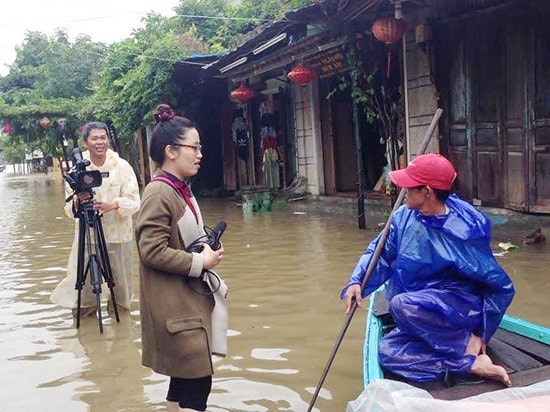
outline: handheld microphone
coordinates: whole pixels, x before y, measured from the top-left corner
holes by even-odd
[[[216,250],[220,248],[220,239],[222,235],[226,229],[227,225],[225,221],[221,220],[222,221],[218,222],[212,230],[207,239],[206,243],[210,246],[212,250]]]

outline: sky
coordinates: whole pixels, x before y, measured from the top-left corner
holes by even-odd
[[[173,8],[179,4],[179,0],[50,0],[0,0],[0,75],[6,75],[10,69],[6,66],[12,64],[16,55],[15,48],[23,43],[25,35],[28,31],[40,31],[49,37],[54,34],[56,28],[62,28],[67,31],[71,42],[80,34],[88,34],[93,42],[113,43],[129,37],[133,29],[142,27],[141,20],[149,12],[153,11],[165,16],[171,16],[175,15]]]

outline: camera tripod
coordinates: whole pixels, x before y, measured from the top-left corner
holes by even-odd
[[[76,326],[78,329],[80,325],[81,305],[81,294],[87,278],[89,274],[92,291],[96,296],[97,315],[99,323],[100,333],[103,333],[103,328],[101,306],[101,284],[105,281],[109,288],[117,323],[120,321],[114,290],[115,283],[113,277],[101,221],[101,214],[93,209],[93,201],[90,199],[87,203],[79,203],[77,214],[79,221],[77,271],[77,277],[75,288],[78,292]],[[85,266],[85,261],[86,255],[88,260]]]

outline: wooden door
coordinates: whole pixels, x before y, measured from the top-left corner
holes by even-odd
[[[531,30],[528,37],[529,44],[528,48],[531,52],[533,58],[529,60],[528,68],[529,72],[528,85],[528,115],[529,145],[529,211],[550,213],[550,68],[550,27],[549,23],[550,13],[547,9],[544,13],[533,11],[534,24],[529,26]]]
[[[456,190],[459,195],[466,199],[474,198],[473,187],[473,173],[471,147],[472,134],[471,119],[471,92],[468,77],[469,73],[466,56],[466,37],[462,26],[458,21],[445,26],[440,26],[436,38],[438,42],[437,46],[438,84],[444,106],[445,119],[442,123],[443,134],[447,137],[441,142],[445,153],[454,165],[458,175]]]
[[[503,53],[504,47],[502,18],[497,14],[492,16],[483,16],[477,24],[471,26],[467,45],[476,47],[468,47],[471,66],[471,73],[470,82],[472,109],[470,115],[470,128],[472,160],[472,190],[473,200],[478,199],[485,206],[502,206],[502,179],[503,173],[501,151],[503,137],[500,125],[501,119],[503,72]]]
[[[333,116],[335,141],[336,181],[336,188],[338,192],[353,192],[357,190],[357,167],[352,115],[352,105],[350,100],[340,100],[334,99],[332,110]]]
[[[221,114],[222,112],[222,139],[221,137],[222,151],[223,183],[224,189],[230,191],[238,189],[236,156],[234,139],[233,138],[232,123],[233,119],[232,115],[233,111],[233,105],[229,104],[225,104],[222,109]]]
[[[550,27],[547,23],[550,12],[535,10],[511,11],[507,19],[505,68],[506,76],[505,97],[506,101],[505,120],[506,141],[504,151],[507,172],[506,177],[505,203],[507,207],[518,210],[531,212],[550,213],[550,73],[548,69],[550,62]]]
[[[444,83],[448,89],[448,123],[447,127],[449,139],[447,145],[448,154],[458,173],[457,192],[463,197],[485,206],[502,206],[502,180],[503,172],[501,150],[503,135],[500,127],[502,100],[500,96],[503,75],[502,64],[502,52],[503,48],[502,29],[497,16],[478,16],[476,23],[466,27],[460,22],[452,23],[448,29],[448,41],[442,46],[446,49],[443,53],[449,66],[445,76],[449,76]]]
[[[527,58],[525,47],[526,41],[525,31],[519,19],[515,19],[510,14],[506,30],[505,85],[505,95],[506,105],[504,125],[505,131],[504,157],[506,166],[505,205],[512,209],[527,211],[529,203],[527,193],[528,171],[528,131],[526,127],[526,115],[527,97],[525,91],[526,80],[525,65]]]
[[[461,19],[443,23],[437,27],[437,45],[436,72],[439,92],[445,109],[445,120],[442,125],[444,136],[442,147],[456,167],[458,175],[458,194],[483,206],[501,206],[527,212],[550,213],[550,69],[550,5],[541,8],[532,3],[516,4],[491,13],[470,16],[468,25]]]

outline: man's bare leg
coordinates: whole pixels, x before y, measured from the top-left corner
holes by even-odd
[[[473,355],[477,356],[477,355],[481,354],[483,343],[482,339],[479,336],[472,334],[466,348],[465,354],[469,355]]]
[[[512,387],[512,384],[509,376],[504,368],[498,365],[493,364],[493,363],[489,356],[485,354],[479,354],[476,358],[472,366],[471,373],[474,375],[483,377],[492,380],[496,380],[501,382],[508,387]]]
[[[472,334],[466,349],[465,354],[470,355],[475,355],[476,359],[472,366],[471,373],[474,375],[493,380],[500,381],[510,388],[512,386],[511,381],[507,373],[503,367],[494,364],[488,355],[485,354],[485,346],[481,337]]]

